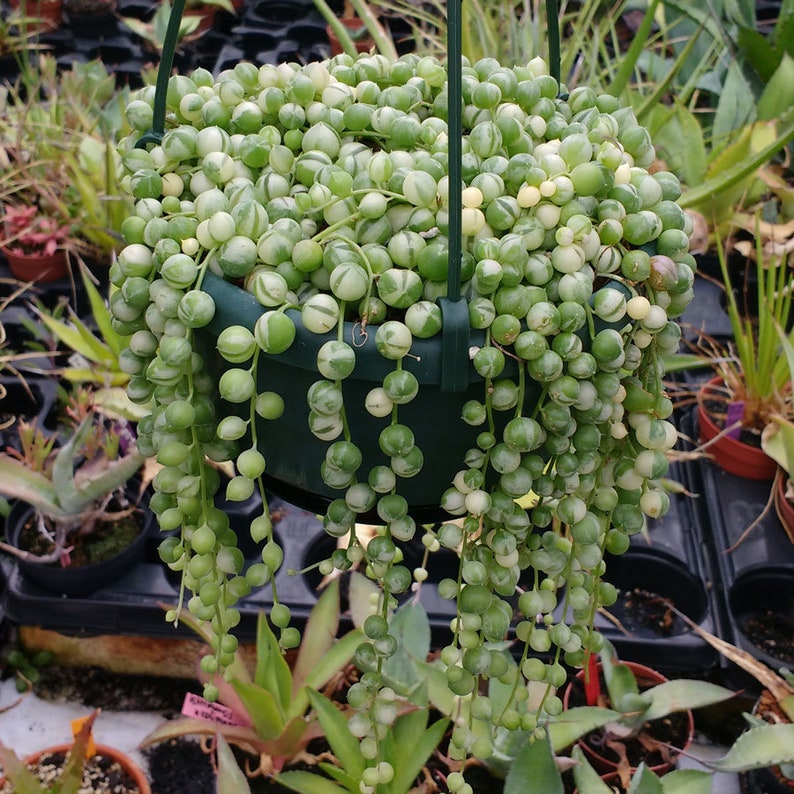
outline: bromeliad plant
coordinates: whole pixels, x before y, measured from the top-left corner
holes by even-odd
[[[310,705],[312,695],[333,682],[350,662],[363,635],[355,628],[337,640],[340,612],[339,579],[328,583],[309,616],[303,641],[294,655],[291,665],[284,659],[278,641],[269,624],[266,613],[260,613],[257,626],[255,670],[250,672],[238,651],[227,669],[226,681],[216,674],[202,676],[207,685],[206,694],[232,710],[241,724],[232,725],[215,723],[192,717],[181,717],[163,724],[143,740],[143,746],[185,735],[210,735],[218,739],[217,766],[219,790],[246,792],[248,785],[232,753],[226,751],[223,743],[236,746],[258,760],[252,773],[271,776],[280,771],[284,764],[303,755],[310,741],[321,735],[321,726]],[[215,640],[210,627],[195,620],[187,612],[181,618],[209,643]],[[276,625],[284,622],[284,609],[275,608],[270,616]]]
[[[510,69],[488,59],[463,66],[463,140],[449,134],[447,71],[439,60],[408,55],[392,62],[379,55],[276,66],[241,63],[215,78],[203,69],[169,79],[166,133],[151,137],[155,89],[144,88],[127,107],[134,134],[121,146],[127,186],[136,200],[136,214],[123,224],[127,243],[110,273],[123,298],[113,305],[116,331],[130,334],[129,396],[155,405],[138,426],[140,450],[161,462],[151,503],[163,530],[180,532],[162,551],[168,562],[182,570],[189,611],[212,624],[215,652],[204,668],[222,671],[234,660],[230,637],[239,617],[234,601],[271,580],[283,559],[266,512],[252,520],[251,536],[262,545],[262,564],[245,570],[227,519],[212,503],[220,481],[211,460],[235,465],[226,497],[240,500],[267,486],[322,510],[325,529],[344,542],[319,566],[323,575],[357,566],[379,585],[377,603],[355,655],[367,696],[355,700],[356,734],[366,743],[366,763],[386,780],[392,770],[382,754],[392,712],[378,708],[383,666],[397,647],[388,627],[396,598],[429,576],[426,561],[412,570],[400,561],[406,547],[459,550],[460,571],[438,583],[439,593],[457,605],[449,642],[441,651],[443,676],[453,696],[468,701],[484,681],[505,675],[509,664],[497,644],[514,635],[521,673],[505,702],[491,709],[487,697],[455,721],[450,753],[488,758],[496,731],[533,731],[563,708],[555,689],[603,643],[593,626],[594,612],[617,597],[605,578],[604,552],[625,552],[631,535],[669,506],[661,482],[676,435],[662,383],[661,356],[676,350],[681,334],[674,320],[692,299],[693,261],[687,252],[691,225],[677,204],[681,185],[667,172],[648,172],[655,156],[650,137],[618,99],[581,86],[567,94],[540,59]],[[443,391],[433,354],[456,314],[463,327]],[[458,187],[448,175],[462,143],[461,218],[449,210]],[[525,707],[526,682],[536,682],[545,691],[539,706]],[[365,548],[354,529],[361,520],[380,525]],[[279,624],[282,649],[298,642],[286,621]],[[423,527],[415,518],[430,515],[451,519]],[[529,509],[517,502],[531,491],[537,499]],[[374,790],[375,773],[367,772],[366,791]]]
[[[15,254],[30,255],[51,255],[66,246],[71,234],[71,226],[55,217],[44,214],[35,205],[21,206],[11,206],[4,207],[2,219],[4,233],[2,237],[2,247]]]
[[[59,360],[58,374],[78,389],[90,383],[92,402],[105,412],[134,421],[147,412],[147,407],[131,403],[126,394],[126,387],[130,376],[124,371],[121,359],[130,339],[114,330],[108,303],[94,282],[93,277],[85,264],[81,262],[80,271],[83,287],[91,308],[91,321],[82,320],[71,307],[67,307],[68,318],[64,319],[41,305],[34,308],[36,314],[55,340],[66,349],[68,360],[62,364]],[[115,289],[110,288],[109,302],[114,300]]]

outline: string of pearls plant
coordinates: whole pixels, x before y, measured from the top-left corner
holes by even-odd
[[[409,367],[415,339],[439,339],[443,322],[436,299],[447,290],[449,220],[445,65],[430,57],[367,55],[304,65],[238,65],[216,77],[201,69],[169,82],[167,130],[160,144],[138,149],[135,140],[152,125],[153,87],[139,90],[126,109],[134,133],[120,146],[126,185],[135,199],[135,212],[123,225],[126,244],[112,268],[114,325],[132,338],[121,358],[133,400],[154,405],[138,429],[140,449],[161,463],[151,504],[165,533],[160,557],[181,574],[187,609],[213,626],[215,654],[202,660],[206,672],[223,671],[236,647],[237,600],[269,582],[283,561],[266,508],[249,530],[261,547],[261,561],[247,567],[227,518],[212,502],[221,481],[213,462],[233,463],[235,474],[225,489],[228,500],[245,500],[257,489],[265,497],[266,436],[289,402],[306,403],[307,430],[327,444],[321,479],[336,494],[322,520],[328,533],[345,541],[320,567],[324,574],[357,566],[379,584],[379,594],[355,660],[363,675],[348,697],[357,714],[349,723],[373,762],[367,791],[390,777],[377,749],[397,712],[381,679],[382,664],[397,647],[388,622],[398,599],[427,580],[429,555],[440,548],[456,550],[461,562],[456,576],[436,583],[441,596],[457,604],[448,644],[439,654],[449,688],[459,699],[450,753],[487,758],[503,734],[537,731],[563,708],[555,690],[603,642],[593,627],[594,612],[617,597],[605,577],[604,553],[621,554],[648,517],[662,516],[670,504],[662,482],[676,437],[659,357],[676,351],[681,332],[674,320],[691,301],[694,261],[688,252],[691,223],[676,202],[681,186],[667,171],[649,172],[655,153],[648,133],[616,99],[581,86],[567,95],[540,59],[510,69],[488,59],[463,67],[463,203],[461,281],[472,331],[481,335],[469,352],[481,392],[461,405],[460,428],[475,439],[454,466],[437,503],[449,520],[418,527],[402,488],[442,462],[426,458],[402,412],[424,389]],[[355,377],[357,346],[343,331],[345,318],[374,338],[391,371],[366,395],[366,410],[380,421],[381,462],[365,461],[345,397],[347,381]],[[305,394],[257,389],[257,370],[269,357],[291,353],[297,326],[332,337],[318,349],[315,380]],[[200,343],[217,307],[202,285],[212,275],[239,284],[263,305],[254,328],[232,323],[213,338],[214,351]],[[289,611],[275,592],[271,617],[285,649],[300,641]],[[382,527],[365,547],[354,532],[357,519],[375,513]],[[495,679],[513,686],[507,702],[492,702],[485,683]],[[526,681],[547,685],[540,705],[528,706]],[[423,563],[411,571],[402,561],[410,544],[421,549]],[[221,375],[210,364],[219,353],[227,365]],[[513,637],[512,658],[499,644]],[[467,792],[462,775],[451,786]]]

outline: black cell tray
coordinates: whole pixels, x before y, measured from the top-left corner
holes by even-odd
[[[702,554],[693,499],[685,494],[671,494],[670,511],[660,519],[648,521],[647,531],[633,536],[629,549],[622,557],[608,557],[605,579],[619,589],[619,599],[615,604],[597,615],[595,625],[615,646],[619,657],[650,666],[668,675],[706,675],[718,666],[718,653],[667,608],[662,599],[667,599],[692,620],[707,631],[720,634],[721,626],[713,599],[713,576],[709,559]],[[688,478],[685,466],[674,463],[668,475],[670,479],[685,484]]]
[[[680,320],[685,338],[693,340],[701,333],[722,340],[733,336],[729,319],[724,307],[724,291],[719,285],[708,279],[697,276],[693,286],[694,298],[681,317]]]
[[[145,561],[139,564],[118,581],[83,598],[66,598],[41,588],[27,580],[15,567],[10,577],[6,594],[6,610],[9,619],[21,625],[33,625],[67,634],[93,636],[104,634],[124,634],[157,637],[194,636],[188,628],[176,627],[165,621],[163,608],[175,605],[179,597],[179,574],[171,571],[157,559],[157,547],[162,537],[156,529],[148,546]],[[315,517],[291,507],[288,514],[278,525],[277,534],[285,550],[284,564],[275,579],[279,599],[291,606],[298,624],[303,622],[317,599],[303,576],[288,574],[289,569],[300,570],[304,565],[304,555],[309,541],[322,533],[322,528]],[[270,584],[254,591],[240,602],[241,620],[237,634],[242,641],[254,641],[258,611],[272,604]]]
[[[723,627],[722,637],[776,670],[783,666],[794,667],[794,659],[784,653],[774,654],[766,643],[761,648],[747,635],[748,627],[754,622],[775,626],[790,643],[794,630],[794,547],[780,523],[773,505],[768,504],[773,485],[771,481],[756,481],[740,478],[724,471],[711,462],[701,460],[692,465],[693,478],[692,487],[701,494],[698,505],[703,533],[702,542],[710,557],[717,582],[718,607],[722,615]],[[723,660],[726,672],[737,685],[744,686],[749,682],[733,665]]]
[[[9,620],[76,635],[125,634],[156,637],[193,636],[188,629],[165,623],[162,605],[174,605],[178,598],[178,574],[169,571],[156,557],[159,536],[152,538],[146,560],[117,582],[84,598],[65,598],[36,587],[14,570],[10,578],[5,602]],[[627,554],[610,561],[607,578],[624,593],[636,588],[673,599],[680,608],[709,631],[719,632],[710,598],[711,575],[706,563],[699,558],[691,499],[677,495],[666,518],[650,523],[647,539],[636,535]],[[681,622],[676,622],[668,633],[661,634],[635,618],[622,599],[608,611],[628,629],[626,633],[604,614],[597,615],[596,626],[613,642],[622,658],[652,665],[666,674],[707,674],[717,663],[717,654]],[[298,573],[331,555],[336,541],[324,533],[320,522],[314,515],[277,501],[270,502],[273,510],[283,509],[284,515],[275,525],[276,536],[284,549],[284,562],[275,579],[279,600],[291,606],[295,624],[300,628],[315,602],[321,576],[316,569]],[[429,577],[420,590],[420,599],[429,616],[434,647],[441,647],[450,641],[450,622],[454,615],[454,604],[438,596],[437,583],[445,577],[457,577],[457,556],[452,552],[443,550],[431,556],[428,565]],[[255,639],[257,613],[273,603],[269,584],[240,601],[241,620],[237,633],[242,642]],[[405,548],[405,563],[410,569],[421,563],[421,544]],[[257,560],[257,551],[253,547],[246,552],[252,562]]]

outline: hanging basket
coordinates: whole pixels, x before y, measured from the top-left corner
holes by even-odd
[[[318,334],[305,330],[298,311],[289,310],[298,331],[295,341],[286,354],[261,356],[257,366],[257,391],[273,391],[284,397],[285,413],[277,420],[258,419],[259,448],[267,462],[265,481],[270,491],[293,504],[317,512],[324,512],[329,502],[341,493],[325,485],[320,471],[329,444],[311,433],[306,392],[321,376],[317,369],[317,352],[324,343],[336,338],[336,333]],[[415,339],[402,367],[416,375],[420,389],[415,399],[399,408],[400,422],[413,429],[416,441],[424,456],[424,465],[419,475],[400,481],[399,491],[407,500],[416,519],[428,521],[442,518],[439,501],[460,468],[467,450],[476,446],[476,438],[483,428],[464,425],[460,414],[467,400],[483,400],[485,383],[468,360],[465,367],[466,385],[459,391],[442,390],[442,338]],[[356,365],[353,374],[341,382],[350,435],[363,454],[362,472],[376,465],[389,465],[389,458],[379,449],[378,436],[389,420],[372,416],[364,407],[366,397],[394,367],[394,363],[380,355],[375,346],[375,329],[363,330],[357,324],[346,322],[343,337],[356,348]],[[202,287],[216,302],[215,318],[201,334],[206,354],[211,355],[218,334],[229,325],[241,325],[253,331],[257,320],[266,310],[250,292],[208,273]],[[523,414],[531,414],[540,392],[538,384],[527,384]],[[217,382],[226,363],[216,353],[210,371]],[[484,343],[484,333],[472,331],[466,348],[476,349]],[[495,428],[500,431],[515,412],[495,412]],[[502,376],[516,376],[518,366],[510,361]]]
[[[468,308],[461,291],[462,247],[462,107],[453,102],[448,112],[449,148],[449,248],[446,296],[438,299],[443,319],[443,332],[430,339],[413,339],[409,354],[399,364],[416,375],[420,386],[417,398],[399,408],[399,422],[411,428],[424,461],[419,472],[400,479],[399,493],[406,498],[412,517],[430,522],[449,515],[438,505],[483,427],[465,425],[460,418],[463,407],[470,399],[485,402],[486,381],[474,369],[469,357],[486,341],[484,332],[471,333]],[[297,339],[284,354],[260,356],[256,376],[258,393],[273,390],[283,398],[286,410],[278,420],[257,420],[257,446],[267,462],[264,483],[275,494],[299,506],[320,512],[343,493],[327,486],[320,471],[329,445],[311,434],[306,393],[319,378],[316,353],[323,344],[336,336],[307,332],[297,311],[287,311],[297,330]],[[366,395],[395,367],[395,362],[382,357],[375,348],[375,329],[345,322],[343,338],[357,350],[354,375],[341,381],[349,437],[363,455],[360,470],[364,477],[375,466],[391,463],[379,446],[379,434],[389,420],[372,416],[365,408]],[[240,324],[253,331],[265,308],[249,293],[229,280],[205,272],[200,288],[215,300],[215,316],[209,328],[196,331],[195,342],[209,363],[206,368],[217,382],[225,363],[214,352],[216,336],[227,326]],[[156,88],[153,129],[139,140],[138,147],[161,139],[164,126],[167,81],[173,56],[174,32],[183,8],[178,0],[173,9]],[[460,9],[456,2],[450,6],[449,28],[459,32],[449,39],[448,90],[452,96],[461,96]],[[523,391],[522,407],[534,413],[541,386],[529,382]],[[491,418],[490,430],[499,432],[515,414],[506,411]],[[510,361],[503,376],[515,376],[522,364]],[[362,513],[362,519],[375,519],[375,509]]]

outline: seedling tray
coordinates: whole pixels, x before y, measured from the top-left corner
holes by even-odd
[[[707,674],[718,666],[718,653],[669,608],[668,601],[703,628],[712,633],[721,633],[721,624],[712,598],[713,576],[709,560],[703,555],[696,526],[697,519],[693,499],[685,494],[671,494],[670,511],[662,519],[649,520],[646,532],[633,536],[629,550],[622,557],[608,557],[606,579],[618,588],[619,598],[615,604],[597,615],[596,626],[615,646],[619,657],[653,667],[666,674]],[[684,466],[673,465],[669,474],[670,479],[686,484],[688,478]]]
[[[703,334],[720,339],[732,338],[732,331],[730,321],[724,306],[724,290],[717,284],[707,278],[696,277],[693,288],[695,297],[685,311],[680,320],[685,338],[692,340],[696,339],[699,334]]]
[[[673,600],[677,606],[710,631],[717,629],[708,595],[710,574],[699,558],[692,528],[694,518],[689,498],[675,496],[668,516],[650,524],[647,539],[637,535],[626,555],[610,561],[611,581],[621,590],[621,601],[608,612],[621,623],[621,629],[607,615],[597,615],[597,627],[614,643],[621,657],[654,666],[667,674],[704,674],[718,663],[716,653],[680,621],[672,621],[660,631],[653,622],[668,619],[665,608],[652,601],[650,613],[630,600],[648,592]],[[146,559],[115,583],[83,598],[66,598],[39,588],[14,569],[10,575],[6,597],[8,619],[22,625],[32,625],[70,635],[95,636],[105,633],[156,637],[193,636],[188,628],[166,624],[162,607],[178,602],[179,575],[161,563],[156,554],[161,535],[155,531],[148,544]],[[285,553],[284,563],[274,579],[280,601],[291,606],[295,624],[300,628],[314,605],[322,577],[314,564],[330,556],[337,542],[325,533],[317,516],[274,499],[270,508],[280,516],[274,528]],[[439,648],[450,641],[450,622],[456,611],[453,603],[438,596],[437,583],[446,577],[457,577],[457,556],[451,551],[443,550],[429,557],[428,577],[419,594],[430,621],[433,645]],[[240,601],[241,622],[236,632],[242,642],[255,640],[257,614],[272,604],[271,588],[267,584]],[[422,561],[422,546],[418,543],[405,549],[405,563],[411,569]],[[257,561],[257,548],[251,545],[245,552],[251,562]],[[254,504],[238,508],[238,516],[258,508]],[[347,607],[347,588],[342,585],[343,609]]]
[[[748,480],[729,474],[705,459],[692,466],[697,479],[693,484],[702,495],[700,508],[704,547],[708,549],[716,576],[720,610],[724,617],[723,637],[774,669],[794,665],[791,646],[794,635],[794,548],[769,501],[773,483]],[[733,666],[724,661],[725,669],[743,686],[746,682]]]
[[[21,625],[32,625],[66,634],[89,636],[104,634],[119,634],[157,637],[196,636],[184,626],[175,627],[165,621],[164,608],[176,604],[179,597],[179,574],[171,571],[158,559],[157,550],[161,537],[156,530],[149,539],[145,560],[112,585],[98,590],[83,598],[67,598],[39,587],[20,574],[16,567],[12,570],[6,594],[6,609],[9,619]],[[274,579],[280,600],[291,606],[298,626],[303,622],[317,599],[303,576],[287,573],[302,567],[308,540],[323,530],[313,515],[289,507],[278,526],[277,534],[285,550],[284,564]],[[270,584],[255,590],[240,602],[241,621],[237,633],[242,641],[255,641],[257,613],[272,604]]]

